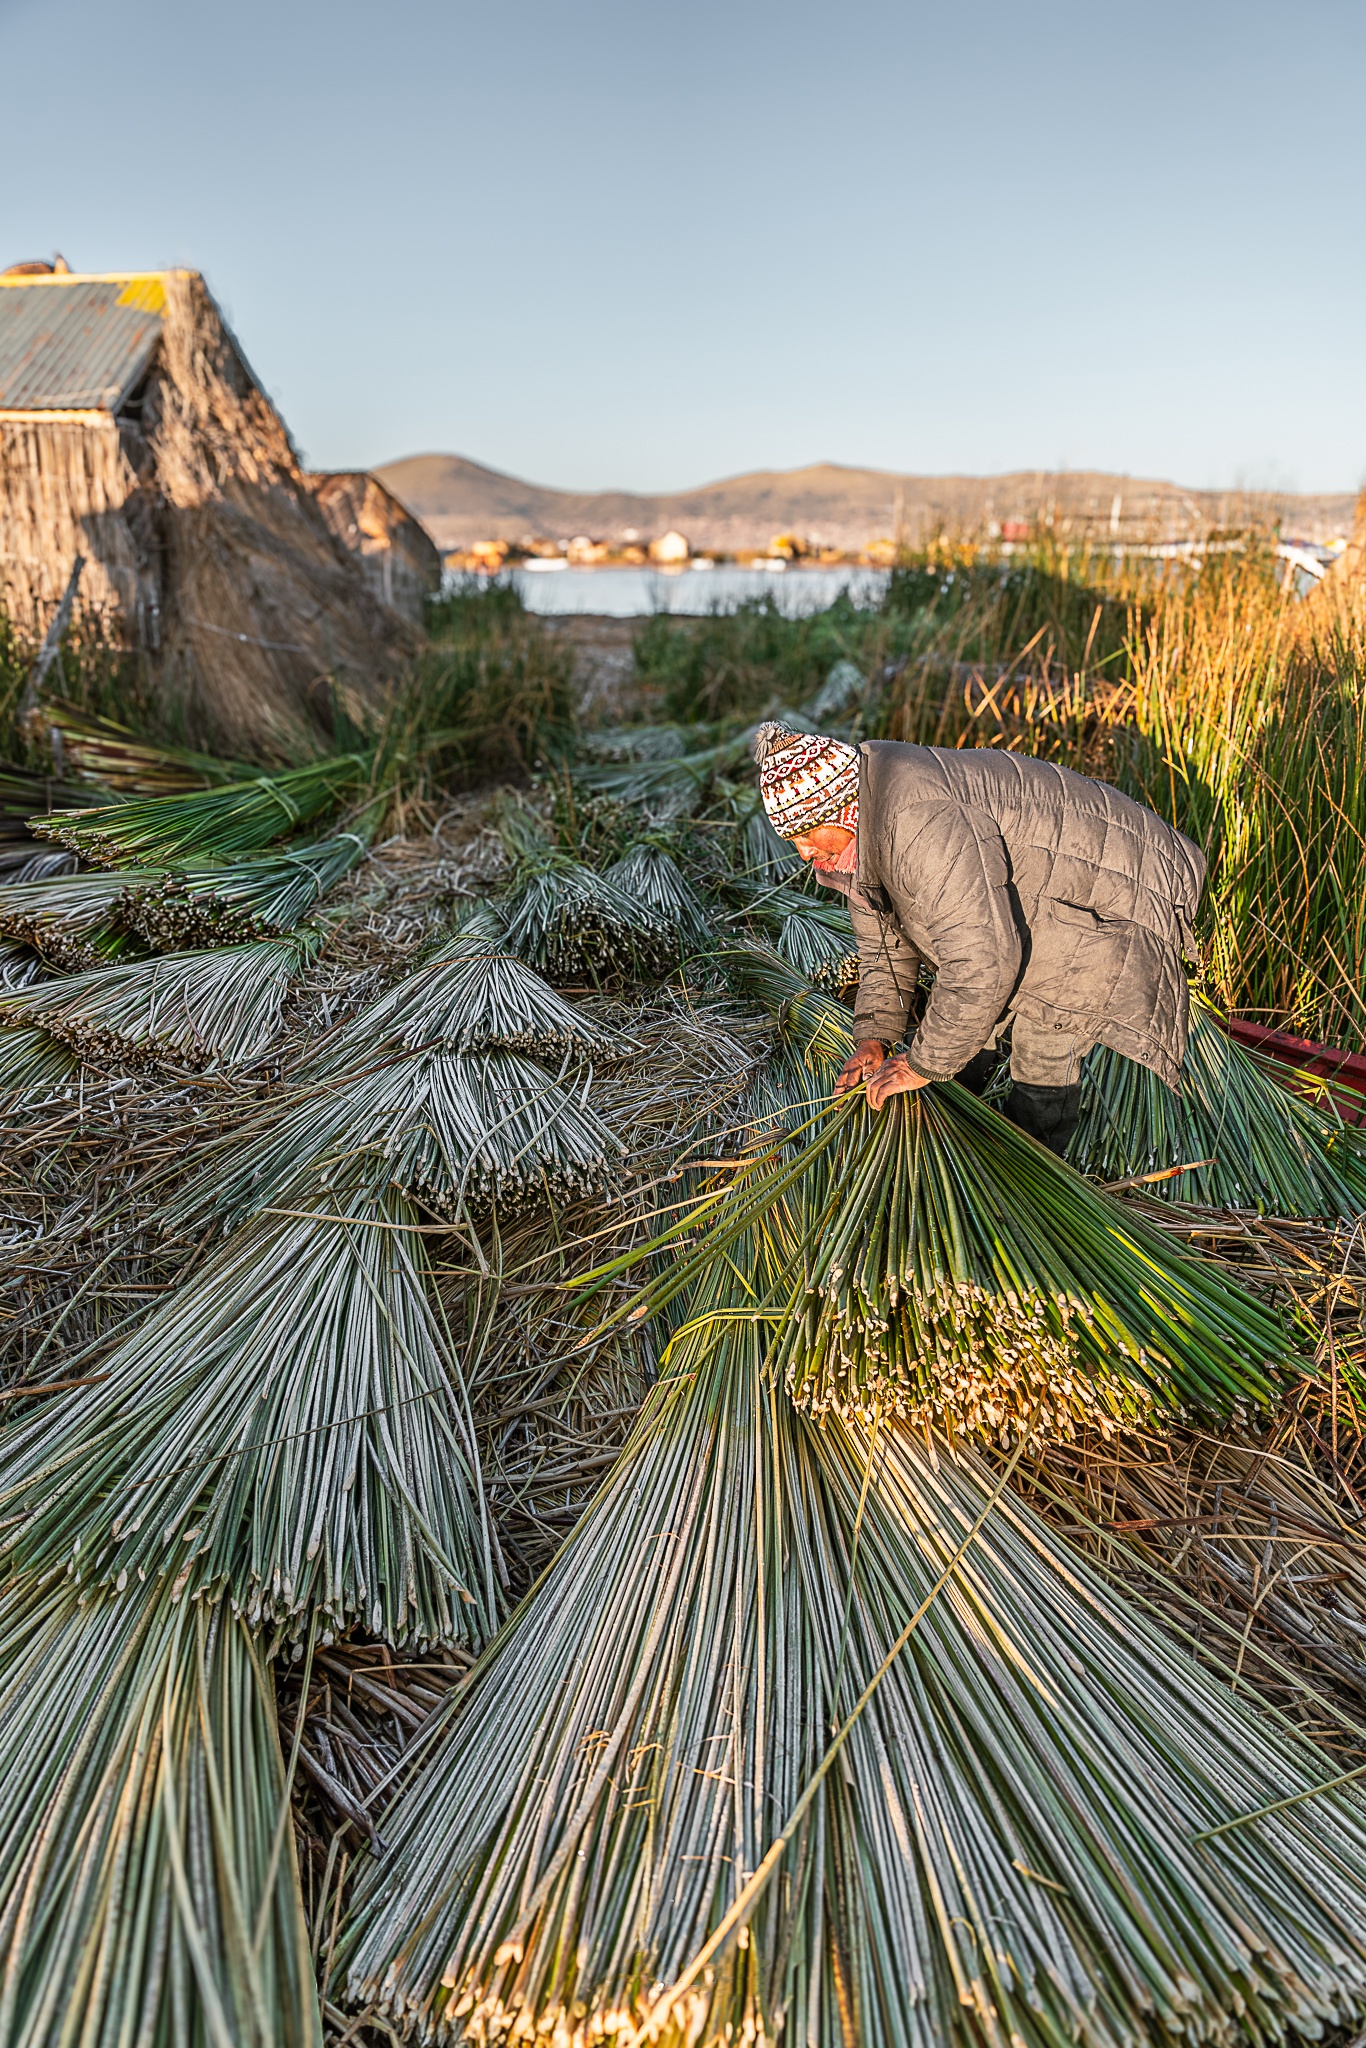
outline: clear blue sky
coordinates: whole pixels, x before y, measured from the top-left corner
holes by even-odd
[[[743,470],[829,460],[918,472],[1096,467],[1215,484],[1351,490],[1366,478],[1366,3],[1267,4],[1260,0],[991,0],[850,5],[517,0],[326,0],[0,0],[0,78],[4,92],[0,263],[61,250],[76,269],[190,264],[203,270],[312,465],[339,468],[443,449],[561,487],[677,488]]]

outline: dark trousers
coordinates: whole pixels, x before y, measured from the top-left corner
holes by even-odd
[[[1081,1094],[1080,1083],[1057,1086],[1041,1086],[1013,1080],[1007,1097],[999,1105],[1001,1112],[1019,1128],[1058,1155],[1063,1157],[1079,1122]],[[1004,1048],[988,1048],[974,1057],[955,1078],[973,1093],[981,1097],[1000,1073],[1008,1057]]]

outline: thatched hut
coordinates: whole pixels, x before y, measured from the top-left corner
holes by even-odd
[[[428,600],[440,592],[443,559],[424,527],[387,487],[369,472],[308,472],[304,479],[336,539],[354,555],[374,597],[401,613],[420,629],[424,624]]]
[[[335,705],[373,706],[418,643],[411,621],[376,597],[354,556],[338,542],[307,485],[287,429],[259,385],[199,275],[184,271],[93,276],[26,270],[0,275],[0,600],[20,632],[38,640],[60,602],[77,555],[85,557],[77,609],[99,614],[111,635],[145,659],[168,717],[198,744],[262,758],[290,757],[327,743]]]

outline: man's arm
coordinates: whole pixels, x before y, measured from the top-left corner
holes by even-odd
[[[850,889],[848,904],[859,956],[859,979],[852,1031],[856,1042],[875,1041],[888,1045],[903,1037],[921,965],[919,952],[903,935],[892,917],[880,914],[856,889]]]
[[[963,806],[945,803],[929,807],[913,839],[899,847],[895,874],[886,879],[895,907],[926,939],[935,967],[935,980],[923,1020],[906,1053],[911,1069],[932,1081],[951,1078],[986,1045],[1013,992],[1021,968],[1021,943],[1008,887],[1009,865],[1004,841],[993,820]]]

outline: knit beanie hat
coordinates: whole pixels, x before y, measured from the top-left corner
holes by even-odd
[[[753,753],[759,768],[760,793],[771,823],[780,837],[791,839],[821,825],[837,824],[856,830],[860,763],[856,748],[833,737],[797,733],[775,720],[760,725],[753,738]]]

